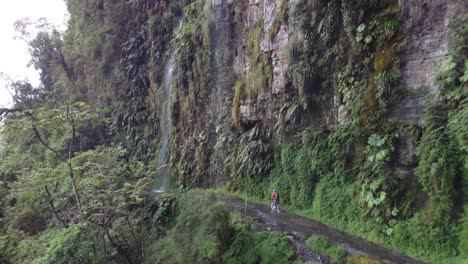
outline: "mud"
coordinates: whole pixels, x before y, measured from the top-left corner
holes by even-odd
[[[314,263],[329,263],[325,257],[313,252],[307,251],[304,246],[303,240],[313,235],[318,235],[328,239],[332,243],[344,247],[351,254],[362,254],[385,263],[424,263],[422,262],[382,246],[348,234],[330,227],[322,223],[300,216],[283,212],[279,213],[271,211],[269,207],[265,205],[249,202],[245,205],[245,201],[236,197],[228,197],[225,200],[227,206],[234,210],[248,215],[264,225],[264,229],[271,231],[277,231],[291,235],[294,239],[291,240],[294,246],[298,247],[299,251],[304,251],[304,260],[307,259]]]

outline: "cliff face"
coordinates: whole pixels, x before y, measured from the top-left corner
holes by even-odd
[[[437,66],[448,56],[449,46],[450,23],[465,12],[467,5],[464,1],[400,1],[397,6],[401,11],[401,33],[404,37],[401,42],[402,50],[399,55],[401,62],[401,87],[408,91],[409,95],[401,100],[399,105],[394,108],[396,118],[401,121],[420,125],[422,121],[422,100],[425,95],[434,91],[435,83],[433,73]],[[262,24],[263,36],[260,46],[262,52],[271,54],[272,79],[266,96],[282,95],[287,92],[289,62],[286,58],[285,50],[290,40],[296,38],[300,34],[293,24],[281,25],[280,29],[272,39],[268,39],[267,35],[270,31],[275,20],[281,11],[282,1],[251,1],[248,4],[244,20],[245,30],[258,23]],[[246,60],[245,42],[243,51],[237,56],[233,67],[236,75],[244,75],[249,72],[251,67]],[[258,105],[246,102],[241,107],[241,115],[245,121],[260,119]],[[336,123],[340,119],[336,110],[330,117],[329,123]],[[288,6],[293,10],[299,1],[288,1]],[[267,104],[271,105],[272,101],[270,97]],[[334,18],[340,20],[339,15]],[[337,107],[340,102],[335,102]],[[339,96],[338,92],[333,96]],[[271,117],[271,113],[265,115]]]
[[[244,0],[240,1],[197,1],[185,10],[187,30],[180,31],[181,39],[199,45],[190,47],[192,58],[180,57],[178,70],[180,78],[176,81],[177,97],[174,107],[174,136],[171,160],[173,184],[182,188],[224,186],[264,198],[272,188],[281,188],[285,202],[299,208],[311,208],[315,217],[330,223],[347,223],[359,215],[366,215],[383,225],[384,232],[391,233],[397,228],[394,221],[405,218],[420,224],[422,214],[445,208],[454,213],[457,201],[452,191],[460,187],[440,192],[438,185],[444,177],[451,177],[452,187],[460,183],[463,172],[454,168],[462,164],[452,160],[453,174],[445,174],[444,169],[434,173],[430,168],[438,151],[425,149],[424,145],[438,145],[433,139],[434,111],[425,112],[426,102],[439,97],[445,90],[433,74],[439,65],[448,59],[452,51],[450,40],[453,35],[449,26],[466,12],[466,1],[364,1]],[[394,243],[401,244],[400,235],[413,232],[402,226]],[[446,194],[450,203],[443,205],[435,201]]]
[[[423,103],[424,97],[434,91],[435,83],[433,74],[437,66],[448,57],[450,32],[449,26],[452,21],[464,13],[468,4],[464,1],[400,1],[399,4],[404,17],[403,24],[408,35],[403,43],[405,50],[401,55],[402,69],[402,86],[406,88],[410,95],[403,99],[398,106],[394,109],[395,115],[400,121],[417,124],[422,124]]]
[[[269,136],[264,139],[270,142],[282,137],[273,131],[280,122],[289,123],[298,131],[309,127],[333,129],[335,125],[349,121],[350,113],[343,110],[356,102],[348,99],[340,84],[346,67],[355,67],[356,60],[367,59],[370,68],[381,51],[396,49],[391,51],[398,61],[392,71],[399,77],[389,85],[400,93],[397,100],[390,101],[383,118],[389,120],[393,118],[405,124],[423,125],[424,98],[435,92],[434,71],[438,64],[448,57],[449,48],[450,22],[466,10],[465,1],[388,1],[380,6],[369,3],[359,7],[361,14],[353,14],[352,6],[344,1],[318,1],[246,0],[242,1],[210,1],[208,15],[210,44],[206,46],[211,54],[209,59],[210,77],[206,85],[206,102],[202,97],[196,106],[199,110],[190,120],[175,125],[179,131],[188,131],[172,146],[177,150],[185,139],[185,145],[200,146],[196,139],[197,135],[206,134],[208,143],[205,150],[204,164],[211,185],[225,175],[224,166],[227,151],[214,149],[216,141],[229,135],[244,133],[250,128],[258,125]],[[387,47],[364,47],[356,41],[359,25],[369,23],[373,17],[378,21],[385,17],[378,17],[387,8],[397,9],[398,29],[389,39]],[[415,143],[403,134],[400,146],[415,163]],[[376,70],[372,69],[368,73],[355,77],[373,81]],[[359,49],[366,49],[361,58],[352,53]],[[304,24],[304,19],[317,20],[311,24]],[[238,91],[234,90],[236,81],[240,82]],[[295,132],[287,136],[292,143]],[[181,156],[174,156],[173,163],[179,161]],[[358,97],[360,92],[357,88],[353,93]],[[327,43],[331,49],[323,48]],[[331,38],[324,41],[319,38]]]
[[[151,165],[158,159],[157,167],[169,165],[171,187],[180,189],[223,186],[263,197],[274,188],[281,188],[284,201],[298,208],[310,208],[315,218],[341,227],[370,218],[381,235],[396,232],[394,243],[418,243],[425,234],[419,229],[408,239],[404,235],[419,223],[429,228],[455,223],[463,210],[464,154],[463,127],[451,127],[464,112],[463,40],[456,22],[463,18],[467,7],[466,1],[332,0],[293,0],[97,1],[85,2],[70,0],[71,26],[65,37],[65,56],[75,68],[77,97],[96,105],[106,105],[112,109],[113,136],[134,156]],[[444,227],[433,231],[425,241],[432,241],[437,235],[452,234]],[[447,248],[456,247],[453,236],[437,246]],[[436,78],[433,73],[441,63],[445,65]],[[160,142],[170,138],[170,151]],[[426,242],[416,246],[424,249]],[[171,84],[170,95],[165,93]],[[166,134],[168,121],[170,136]]]

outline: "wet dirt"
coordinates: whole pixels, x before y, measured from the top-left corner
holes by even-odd
[[[252,217],[264,226],[261,228],[270,231],[278,231],[291,236],[290,240],[298,253],[299,259],[310,261],[310,263],[330,263],[326,257],[318,253],[313,252],[307,249],[303,241],[312,235],[318,235],[327,239],[332,243],[340,246],[344,248],[351,254],[360,254],[368,256],[376,260],[380,260],[384,263],[424,263],[420,261],[372,242],[350,235],[346,233],[330,227],[324,224],[301,216],[284,212],[272,212],[268,206],[261,204],[250,202],[245,203],[245,200],[235,197],[228,197],[223,200],[230,209]]]

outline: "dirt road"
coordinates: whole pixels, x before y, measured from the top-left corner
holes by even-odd
[[[245,201],[236,197],[230,197],[225,200],[227,205],[233,210],[238,211],[242,213],[246,212],[247,214],[266,226],[268,230],[281,232],[305,239],[315,234],[327,238],[330,242],[341,246],[348,250],[350,254],[362,254],[385,263],[423,263],[419,261],[402,254],[386,248],[382,246],[348,234],[330,227],[319,222],[297,215],[284,212],[279,213],[271,211],[269,207],[262,204],[247,202],[247,206],[245,206]]]

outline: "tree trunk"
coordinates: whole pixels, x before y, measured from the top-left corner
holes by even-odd
[[[65,225],[58,215],[58,214],[54,205],[53,199],[51,194],[47,186],[46,184],[44,187],[48,197],[49,204],[55,216],[63,228]]]
[[[69,178],[71,182],[73,189],[75,197],[77,201],[80,213],[80,216],[82,223],[84,220],[83,208],[80,195],[77,188],[75,177],[73,171],[73,170],[70,159],[67,163],[69,171]]]

